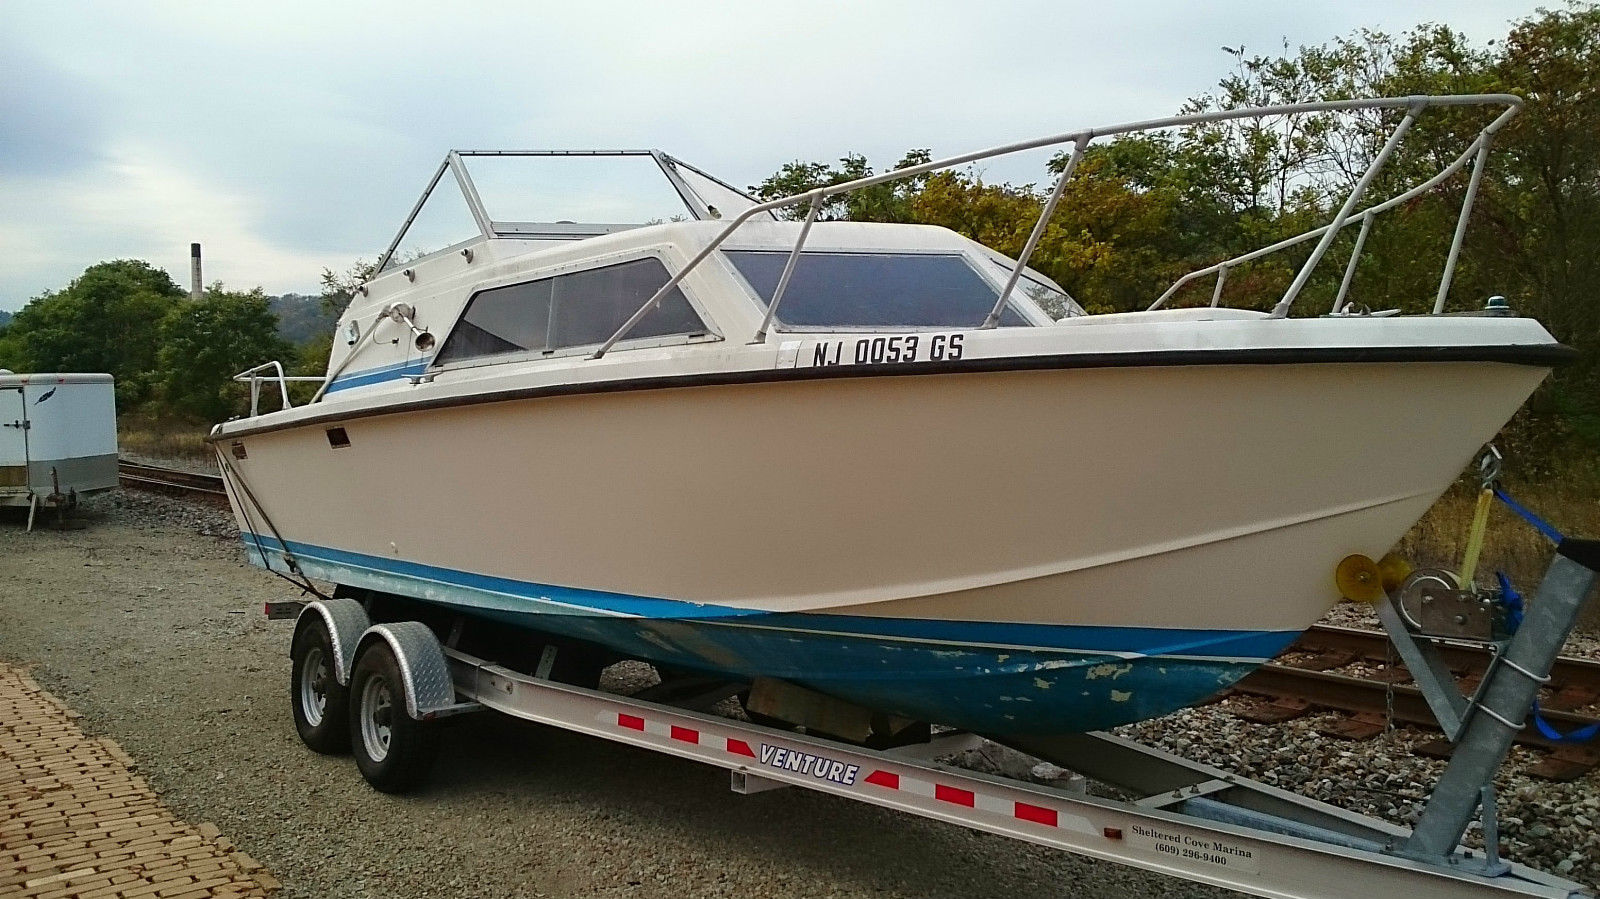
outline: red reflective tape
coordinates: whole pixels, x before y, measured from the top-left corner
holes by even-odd
[[[1030,821],[1040,824],[1053,827],[1058,826],[1058,814],[1056,810],[1037,806],[1022,802],[1016,802],[1014,814],[1016,818]]]
[[[755,758],[756,755],[747,743],[741,740],[729,739],[727,742],[727,751],[734,754]]]
[[[975,807],[975,795],[972,791],[964,790],[940,784],[935,784],[935,798],[939,800],[968,807]]]
[[[618,726],[637,730],[641,732],[645,730],[645,723],[643,718],[631,715],[618,713]]]
[[[690,743],[699,743],[699,732],[695,730],[674,725],[672,725],[670,734],[672,739]]]
[[[865,782],[890,789],[899,789],[899,775],[890,772],[879,770],[875,770],[865,778]]]

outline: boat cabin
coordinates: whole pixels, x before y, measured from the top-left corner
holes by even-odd
[[[788,221],[767,210],[751,216],[707,254],[731,218],[759,204],[757,198],[660,151],[454,151],[448,155],[339,323],[327,394],[404,379],[433,378],[446,371],[528,361],[738,340],[741,345],[758,332],[912,332],[978,328],[993,311],[1016,263],[950,230],[931,226],[833,221]],[[1030,268],[1014,285],[996,324],[1003,328],[1052,325],[1056,318],[1083,315],[1083,309],[1055,283]],[[636,312],[665,286],[668,290],[624,332]],[[794,247],[804,232],[805,244],[785,279]],[[384,323],[386,317],[409,325],[409,335]],[[781,308],[769,316],[770,302],[781,287]],[[654,169],[654,192],[638,169]],[[366,347],[373,328],[386,329]]]

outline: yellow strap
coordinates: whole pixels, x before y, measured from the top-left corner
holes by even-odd
[[[1466,549],[1463,560],[1460,579],[1463,589],[1471,585],[1479,559],[1484,540],[1487,522],[1493,495],[1493,488],[1485,487],[1479,495],[1469,533]]]

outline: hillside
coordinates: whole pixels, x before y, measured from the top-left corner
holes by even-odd
[[[332,331],[337,321],[338,313],[325,310],[322,297],[290,293],[269,298],[269,309],[278,319],[277,334],[286,341],[296,346],[305,344]]]

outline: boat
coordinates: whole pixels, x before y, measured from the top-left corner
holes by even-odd
[[[1444,266],[1437,315],[1362,310],[1342,286],[1327,315],[1290,316],[1297,294],[1336,236],[1470,169],[1475,187],[1491,137],[1518,109],[1515,96],[1365,99],[1210,113],[1048,136],[764,202],[663,151],[451,151],[341,319],[328,369],[310,401],[294,404],[281,364],[249,370],[251,414],[215,426],[214,442],[250,561],[288,577],[430,611],[536,647],[548,638],[723,680],[782,682],[889,716],[1001,735],[1079,733],[1160,716],[1211,697],[1281,651],[1339,600],[1332,572],[1342,557],[1388,551],[1569,351],[1536,322],[1502,308],[1444,313],[1460,233]],[[1370,171],[1326,226],[1186,276],[1185,283],[1293,246],[1313,248],[1296,282],[1273,311],[1168,305],[1181,283],[1143,311],[1093,315],[1026,261],[1086,145],[1103,136],[1231,118],[1370,109],[1404,113],[1389,148],[1429,109],[1474,104],[1500,112],[1450,166],[1397,196],[1363,207]],[[824,205],[848,191],[1050,145],[1073,153],[1019,260],[936,226],[825,220]],[[549,211],[526,221],[501,215],[513,206],[480,189],[490,167],[604,163],[651,167],[682,204],[677,214],[621,225],[597,202],[587,224]],[[438,201],[466,208],[466,232],[423,247],[412,234]],[[577,195],[562,182],[541,194],[551,210]]]

